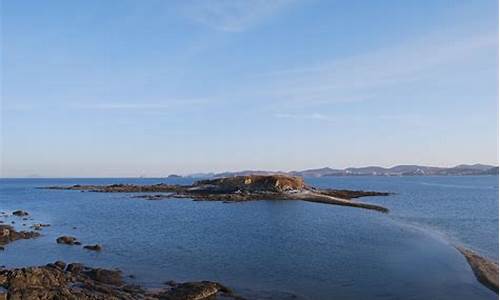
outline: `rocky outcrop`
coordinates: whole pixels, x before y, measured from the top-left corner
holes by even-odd
[[[69,264],[59,261],[45,266],[21,268],[6,270],[0,270],[0,299],[46,300],[53,299],[95,300],[114,299],[142,299],[157,300],[161,299],[178,300],[197,300],[208,299],[220,295],[227,299],[242,299],[232,294],[230,290],[220,284],[208,281],[183,283],[160,289],[149,291],[138,286],[125,283],[119,270],[112,270],[86,267],[81,264]]]
[[[16,240],[25,239],[30,239],[38,237],[40,235],[38,232],[30,231],[17,231],[12,227],[13,226],[0,224],[0,246],[3,246],[7,244]]]
[[[290,191],[299,191],[305,189],[306,185],[301,177],[278,175],[251,175],[247,176],[238,176],[198,181],[191,190],[204,190],[208,192],[217,193],[253,192],[274,192],[278,193]]]
[[[113,184],[105,186],[93,185],[84,185],[62,186],[52,186],[42,188],[44,189],[69,190],[74,190],[94,192],[115,193],[113,192],[124,193],[128,193],[151,192],[175,192],[179,189],[178,185],[161,184],[149,185],[143,185],[121,184]]]
[[[478,281],[490,289],[494,291],[498,294],[499,290],[498,280],[499,282],[498,264],[483,257],[470,250],[463,248],[458,248],[459,251],[464,255],[472,269]]]
[[[212,297],[219,293],[223,293],[227,295],[231,295],[232,293],[229,289],[216,282],[203,281],[201,282],[190,282],[178,284],[173,284],[171,289],[166,292],[160,294],[161,299],[169,300],[182,299],[190,300],[205,299],[213,299]]]

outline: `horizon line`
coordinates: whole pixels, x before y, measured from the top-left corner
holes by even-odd
[[[0,179],[97,179],[104,178],[111,179],[115,178],[126,179],[136,179],[140,178],[149,179],[155,179],[166,178],[171,175],[176,175],[182,177],[193,177],[193,175],[202,174],[213,174],[215,175],[225,173],[250,172],[263,172],[286,173],[299,172],[329,168],[339,170],[345,170],[351,168],[358,168],[379,167],[387,169],[399,166],[415,166],[437,168],[452,168],[464,165],[472,166],[479,165],[489,166],[493,168],[499,167],[498,161],[496,164],[482,163],[462,163],[446,166],[442,166],[419,164],[395,164],[388,166],[377,165],[373,164],[360,166],[352,166],[344,168],[337,168],[328,166],[307,168],[296,170],[283,171],[283,170],[253,169],[249,169],[227,170],[218,172],[214,171],[205,171],[185,173],[177,172],[168,172],[168,174],[161,176],[150,176],[146,175],[132,176],[80,176],[76,175],[72,176],[61,176],[63,177],[55,176],[32,175],[18,176],[4,176],[0,175]]]

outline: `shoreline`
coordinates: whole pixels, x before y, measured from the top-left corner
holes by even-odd
[[[38,299],[42,300],[57,299],[83,299],[87,300],[126,299],[171,300],[183,300],[190,299],[194,300],[211,299],[220,295],[223,299],[244,300],[244,298],[236,295],[228,288],[219,283],[210,281],[199,281],[178,283],[173,281],[166,281],[163,288],[148,289],[139,285],[127,283],[124,279],[122,271],[117,269],[94,268],[86,266],[80,263],[66,263],[62,261],[57,261],[43,266],[28,267],[7,269],[0,269],[0,299]]]
[[[491,260],[485,257],[480,255],[473,251],[456,245],[456,249],[464,256],[472,270],[477,280],[481,283],[486,287],[498,294],[499,292],[499,287],[498,283],[499,279],[498,267],[498,263]]]

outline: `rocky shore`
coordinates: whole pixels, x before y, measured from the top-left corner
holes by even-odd
[[[256,200],[298,200],[369,209],[384,212],[390,211],[383,206],[351,200],[356,198],[368,196],[386,196],[390,194],[386,192],[360,191],[325,189],[319,189],[306,185],[301,177],[297,177],[285,175],[249,175],[247,176],[237,176],[198,181],[191,185],[172,185],[166,184],[144,185],[116,184],[103,186],[93,185],[53,186],[44,188],[48,189],[114,193],[149,193],[144,195],[137,195],[133,197],[149,200],[160,200],[168,198],[188,198],[196,200],[234,202]],[[164,193],[162,194],[150,194],[152,193]]]
[[[206,281],[178,283],[169,280],[165,286],[150,290],[126,282],[123,278],[121,271],[88,267],[78,263],[67,264],[61,261],[57,261],[44,266],[4,269],[0,265],[0,300],[8,299],[13,300],[47,300],[51,299],[96,300],[112,299],[177,300],[228,299],[244,299],[235,295],[226,287],[216,282]],[[32,239],[40,236],[39,231],[18,231],[11,225],[0,224],[0,250],[4,250],[4,245],[22,239]],[[73,245],[81,245],[77,238],[70,236],[61,236],[56,239],[56,244]],[[92,251],[101,251],[103,247],[98,244],[82,246],[84,249]],[[19,217],[28,216],[27,212],[16,211],[11,215]],[[34,224],[40,228],[50,226],[47,224]],[[7,213],[1,213],[5,217]]]
[[[4,250],[4,246],[9,243],[17,240],[24,239],[31,239],[39,236],[41,235],[37,232],[33,231],[16,231],[12,226],[8,225],[0,224],[0,250]]]
[[[128,284],[123,280],[121,271],[87,267],[78,263],[67,264],[61,261],[42,266],[0,270],[0,299],[45,300],[54,299],[95,300],[106,299],[183,300],[222,299],[243,299],[232,293],[229,289],[218,283],[209,281],[178,283],[169,282],[169,286],[153,290],[148,290],[136,285]]]
[[[498,263],[492,261],[488,259],[483,257],[472,251],[464,248],[459,247],[458,249],[465,257],[478,281],[484,285],[498,294],[499,290],[499,286],[498,284],[499,278],[498,267]]]

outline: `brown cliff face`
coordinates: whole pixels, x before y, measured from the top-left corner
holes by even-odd
[[[224,193],[240,191],[263,192],[278,192],[278,193],[295,190],[304,190],[306,186],[303,179],[300,177],[281,175],[249,175],[247,176],[238,176],[214,179],[198,181],[195,186],[203,187],[208,189],[212,189],[212,192],[219,192]]]

